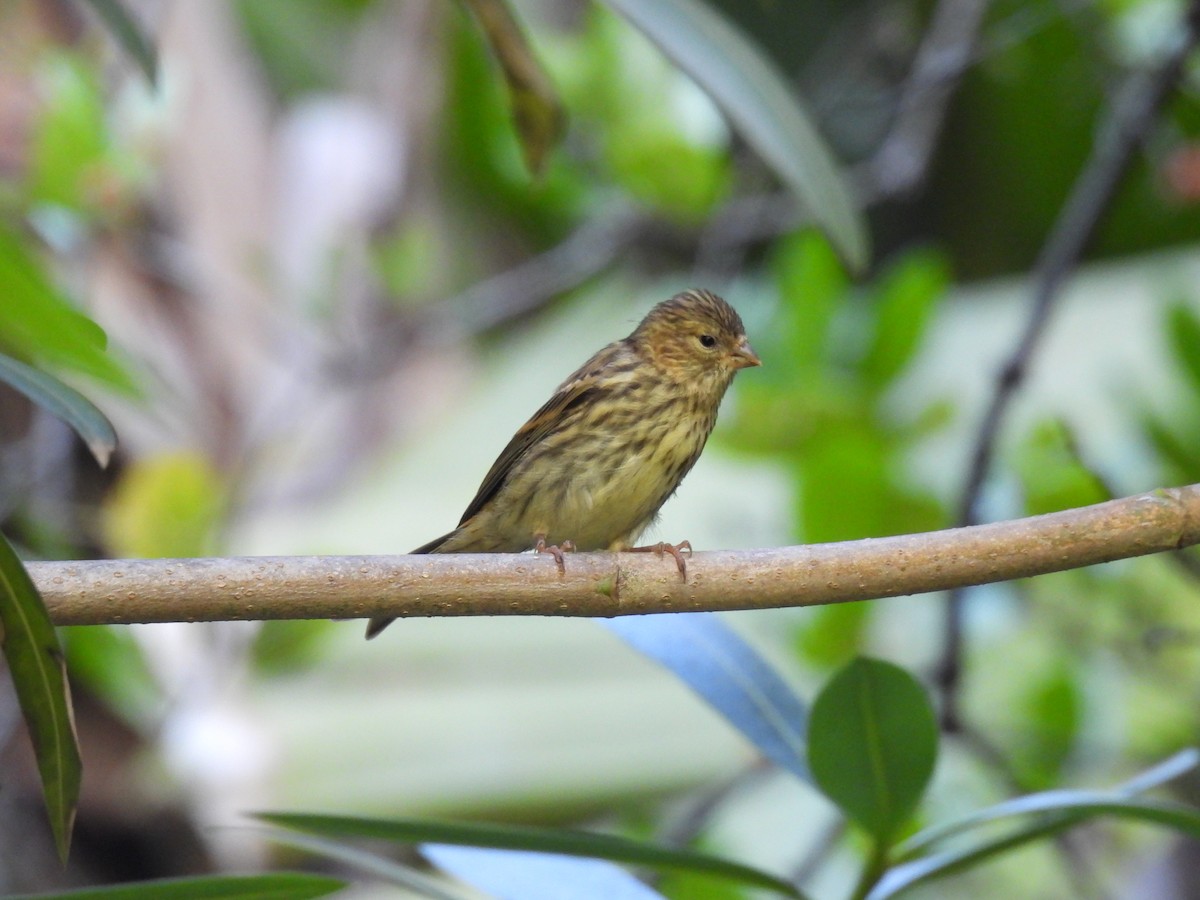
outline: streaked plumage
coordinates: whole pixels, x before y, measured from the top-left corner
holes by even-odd
[[[573,544],[577,550],[627,549],[648,526],[698,458],[715,423],[719,404],[737,370],[761,364],[746,338],[740,317],[723,299],[706,290],[688,290],[654,307],[630,335],[601,349],[558,387],[551,398],[515,435],[492,466],[455,530],[412,551],[416,553],[521,552],[539,545]],[[376,636],[392,619],[371,619],[366,636]]]

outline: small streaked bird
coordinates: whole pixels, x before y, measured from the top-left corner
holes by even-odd
[[[534,549],[551,554],[562,569],[562,550],[652,550],[671,553],[686,578],[682,549],[690,544],[632,547],[696,462],[715,423],[720,402],[738,369],[762,365],[747,339],[741,319],[729,303],[708,290],[691,289],[656,305],[629,336],[604,347],[565,380],[508,444],[492,466],[455,529],[411,552],[416,553],[519,552]],[[367,638],[377,636],[393,619],[376,617],[368,623]]]

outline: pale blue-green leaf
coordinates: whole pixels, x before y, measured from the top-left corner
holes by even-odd
[[[436,866],[491,896],[524,900],[666,900],[661,894],[646,885],[629,872],[609,862],[553,854],[443,845],[423,845],[422,851]]]
[[[776,672],[760,655],[716,615],[708,612],[619,617],[602,621],[604,625],[635,649],[669,669],[726,718],[770,760],[804,780],[809,780],[805,741],[807,711],[804,704]]]
[[[797,95],[777,69],[749,39],[721,15],[700,0],[602,0],[652,40],[721,107],[733,125],[787,185],[830,238],[849,267],[858,273],[866,267],[870,252],[866,226],[832,156]]]
[[[6,355],[0,353],[0,380],[22,393],[39,406],[61,419],[77,432],[101,466],[106,467],[117,442],[116,434],[111,424],[99,409],[80,393],[52,376]]]

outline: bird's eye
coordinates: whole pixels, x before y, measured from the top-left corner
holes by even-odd
[[[716,337],[710,334],[702,334],[698,339],[701,345],[706,348],[710,349],[715,347],[717,343]]]

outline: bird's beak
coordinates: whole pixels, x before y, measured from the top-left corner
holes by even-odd
[[[761,366],[762,364],[761,360],[753,350],[750,345],[747,338],[743,337],[732,354],[734,367],[738,369]]]

